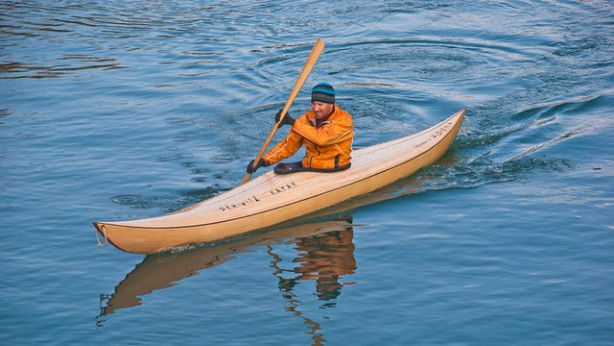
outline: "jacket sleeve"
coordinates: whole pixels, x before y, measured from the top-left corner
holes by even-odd
[[[286,137],[282,141],[277,144],[267,153],[262,157],[265,161],[267,166],[274,164],[295,154],[299,150],[303,143],[303,138],[298,134],[290,131]]]
[[[320,146],[331,145],[346,140],[353,135],[353,122],[351,118],[348,114],[342,114],[329,124],[316,129],[309,121],[296,121],[291,132],[294,132]]]

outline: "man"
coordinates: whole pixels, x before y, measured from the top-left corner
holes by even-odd
[[[335,91],[329,83],[320,83],[313,87],[311,99],[312,109],[295,120],[287,113],[280,125],[288,124],[292,126],[287,136],[271,150],[263,156],[254,168],[253,160],[247,165],[247,172],[252,173],[262,166],[268,167],[293,155],[304,145],[305,149],[305,155],[301,161],[287,164],[281,163],[275,169],[276,174],[287,174],[302,171],[333,172],[344,170],[350,167],[353,136],[353,121],[351,115],[335,104]],[[278,123],[281,111],[276,114],[276,120]]]

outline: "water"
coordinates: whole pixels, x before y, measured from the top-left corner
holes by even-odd
[[[354,1],[350,3],[311,1],[86,1],[4,1],[0,3],[0,191],[1,243],[0,336],[11,343],[88,344],[305,344],[614,345],[614,158],[611,144],[614,139],[614,6],[608,1]],[[283,105],[312,46],[320,36],[328,45],[290,112],[298,115],[309,107],[309,86],[324,80],[336,86],[340,105],[354,115],[356,130],[355,147],[363,147],[421,130],[466,106],[471,127],[439,162],[392,186],[336,209],[328,216],[314,216],[295,227],[270,230],[220,244],[149,257],[124,253],[110,246],[98,249],[91,221],[130,219],[161,215],[195,203],[236,186],[273,124],[273,115]]]

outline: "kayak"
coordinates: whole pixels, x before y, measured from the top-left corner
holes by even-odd
[[[184,209],[162,216],[138,220],[111,222],[93,222],[94,226],[104,239],[123,251],[141,254],[150,254],[193,243],[213,242],[247,232],[272,226],[334,205],[354,197],[368,193],[408,176],[420,169],[433,163],[445,153],[456,137],[465,116],[465,108],[442,122],[418,133],[383,143],[353,151],[352,166],[346,170],[332,173],[302,172],[279,176],[270,170],[245,184]]]
[[[414,173],[418,170],[435,162],[446,152],[454,140],[462,124],[466,112],[464,108],[438,124],[415,134],[353,151],[351,167],[343,171],[327,173],[315,172],[300,172],[284,175],[279,175],[269,171],[242,185],[189,207],[163,216],[137,220],[93,223],[97,231],[104,239],[123,251],[141,254],[150,254],[189,244],[214,242],[244,233],[268,227],[324,209],[352,198],[369,193]]]

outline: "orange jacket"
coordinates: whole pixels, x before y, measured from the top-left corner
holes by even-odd
[[[308,111],[296,120],[287,136],[270,151],[263,156],[267,166],[278,162],[295,154],[301,146],[305,146],[305,155],[302,160],[303,167],[321,169],[334,169],[350,164],[353,138],[353,121],[351,115],[335,105],[334,110],[329,119],[316,128],[315,123],[315,115],[313,110]]]

